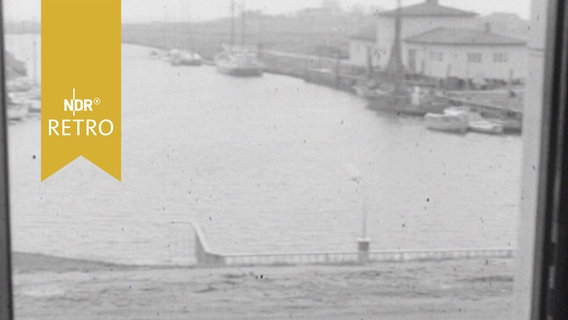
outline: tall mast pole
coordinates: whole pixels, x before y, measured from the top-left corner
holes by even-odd
[[[191,17],[191,3],[189,0],[185,8],[182,8],[186,10],[181,10],[185,13],[187,9],[187,16],[182,19],[185,22],[187,22],[187,28],[188,42],[188,47],[191,51],[189,52],[193,52],[192,37],[191,31],[192,33],[192,29],[191,22],[192,24]]]
[[[235,0],[232,0],[231,3],[231,37],[230,42],[232,48],[234,46],[235,38]]]
[[[387,67],[387,71],[395,76],[395,81],[398,82],[403,80],[403,69],[401,53],[401,37],[402,21],[401,4],[401,0],[397,0],[397,7],[395,15],[394,41],[388,66]]]
[[[246,28],[245,5],[244,0],[241,6],[241,47],[244,48],[246,35]]]
[[[38,76],[38,44],[37,46],[38,37],[34,36],[36,35],[34,33],[33,40],[33,66],[33,76],[32,74],[33,80],[33,85],[38,84],[39,81]]]

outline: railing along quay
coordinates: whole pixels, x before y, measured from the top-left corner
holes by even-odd
[[[284,265],[307,264],[348,264],[372,262],[395,262],[427,260],[431,261],[451,259],[480,258],[512,258],[515,250],[511,248],[465,249],[408,250],[380,251],[367,251],[363,250],[350,252],[304,252],[270,253],[257,254],[253,253],[238,253],[226,254],[211,251],[202,231],[198,225],[192,223],[195,233],[195,253],[197,266],[234,266],[257,265]]]

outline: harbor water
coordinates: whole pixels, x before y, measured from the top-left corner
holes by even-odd
[[[152,49],[123,44],[122,91],[123,150],[122,155],[123,181],[118,182],[83,158],[78,159],[45,181],[40,183],[40,122],[37,116],[9,125],[13,248],[18,251],[131,264],[187,264],[193,262],[193,233],[188,222],[192,220],[201,226],[213,250],[228,253],[262,253],[324,251],[356,251],[356,238],[361,235],[363,211],[367,211],[367,232],[373,250],[515,247],[520,196],[521,137],[475,134],[455,135],[426,130],[422,119],[376,113],[366,108],[365,101],[355,96],[293,78],[268,74],[259,78],[241,79],[218,74],[213,67],[172,67],[167,62],[149,57]],[[8,36],[7,49],[32,67],[33,36]]]

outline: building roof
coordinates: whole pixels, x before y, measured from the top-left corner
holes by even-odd
[[[514,13],[509,13],[497,12],[489,15],[483,16],[476,19],[476,24],[481,27],[486,24],[490,24],[492,32],[503,35],[518,38],[525,40],[529,39],[531,32],[531,22],[520,17]]]
[[[362,29],[357,33],[350,36],[350,38],[355,40],[372,41],[374,42],[376,40],[376,36],[377,28],[375,24],[372,24]]]
[[[526,40],[500,35],[482,30],[474,29],[444,28],[443,27],[431,30],[424,33],[406,38],[404,41],[408,43],[428,44],[449,45],[526,45]]]
[[[426,0],[425,2],[414,5],[406,6],[400,8],[401,16],[412,17],[472,17],[477,16],[477,13],[440,5],[437,0]],[[385,11],[377,13],[379,17],[393,17],[397,14],[397,9]]]

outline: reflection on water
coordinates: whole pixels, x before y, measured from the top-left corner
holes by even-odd
[[[220,75],[211,67],[189,68],[173,67],[163,61],[150,59],[149,49],[125,44],[123,48],[123,182],[118,182],[82,158],[40,184],[40,153],[39,119],[31,119],[10,127],[10,149],[14,246],[16,250],[128,263],[186,263],[192,261],[193,234],[185,222],[193,220],[202,226],[214,250],[224,252],[266,252],[326,250],[355,250],[355,240],[360,234],[362,208],[368,211],[368,233],[374,249],[467,248],[514,246],[519,191],[521,139],[516,136],[454,135],[428,131],[421,120],[376,114],[365,108],[365,102],[353,96],[291,78],[267,74],[263,78],[239,79]],[[8,49],[25,59],[27,38],[14,35],[8,39]],[[347,168],[352,166],[362,173],[361,187],[355,185]]]

